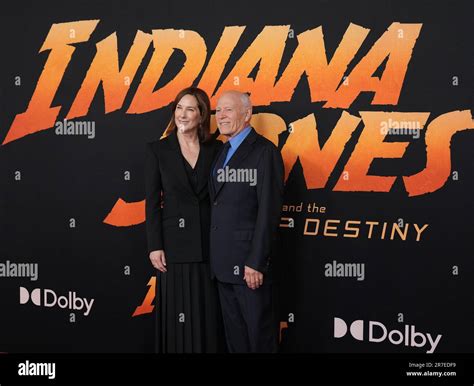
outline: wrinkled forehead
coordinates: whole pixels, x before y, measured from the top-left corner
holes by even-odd
[[[233,108],[237,108],[242,107],[242,103],[239,97],[235,94],[228,93],[223,95],[218,99],[217,103],[216,108],[229,108],[227,107]]]

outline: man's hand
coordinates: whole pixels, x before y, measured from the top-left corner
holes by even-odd
[[[150,252],[150,253],[149,257],[151,261],[153,266],[157,269],[162,272],[167,272],[166,266],[166,262],[164,250],[157,250]]]
[[[263,283],[263,274],[247,266],[245,266],[244,279],[246,281],[247,285],[250,289],[254,290],[260,287]]]

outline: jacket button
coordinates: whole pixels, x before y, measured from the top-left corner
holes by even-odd
[[[216,201],[213,202],[214,206],[217,206],[218,202]]]

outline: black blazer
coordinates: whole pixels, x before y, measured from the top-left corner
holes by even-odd
[[[209,189],[212,203],[211,216],[210,250],[211,272],[219,281],[235,284],[246,284],[243,279],[245,265],[264,273],[267,282],[272,280],[272,257],[275,253],[277,232],[280,221],[283,199],[284,173],[284,165],[280,152],[275,145],[252,129],[227,164],[230,169],[255,169],[257,177],[255,187],[247,182],[218,182],[213,171],[219,154],[212,165],[209,181]]]
[[[208,188],[208,177],[211,164],[222,143],[213,139],[205,143],[201,143],[199,157],[195,167],[198,177],[197,195],[191,187],[185,168],[184,162],[175,129],[168,137],[147,144],[146,151],[145,177],[146,195],[146,225],[148,248],[148,252],[156,250],[164,250],[167,263],[182,263],[208,261],[209,248],[210,206]]]

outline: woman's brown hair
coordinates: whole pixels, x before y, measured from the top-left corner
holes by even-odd
[[[180,91],[177,95],[171,106],[172,106],[172,115],[169,123],[165,131],[169,133],[176,129],[175,118],[175,111],[178,104],[181,99],[186,95],[191,95],[196,98],[201,117],[201,120],[198,129],[198,137],[200,142],[206,142],[210,137],[210,122],[211,112],[210,101],[208,96],[205,91],[199,88],[193,87],[189,87]]]

